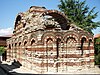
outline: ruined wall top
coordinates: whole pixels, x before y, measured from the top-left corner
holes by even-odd
[[[22,27],[26,27],[24,26],[29,25],[34,26],[34,28],[37,26],[44,29],[44,28],[49,27],[57,27],[59,25],[61,28],[62,29],[64,30],[69,29],[68,21],[65,15],[62,13],[56,10],[47,10],[45,7],[31,6],[29,10],[25,12],[19,13],[16,18],[15,22],[15,26],[14,29],[18,29]]]
[[[45,11],[47,9],[45,7],[41,7],[35,6],[31,6],[29,10],[30,12],[35,11]]]
[[[35,6],[31,6],[29,10],[25,12],[22,12],[18,14],[15,21],[14,32],[18,30],[22,30],[20,29],[25,28],[27,31],[28,27],[31,27],[33,31],[39,30],[42,29],[40,30],[45,30],[47,28],[57,28],[63,30],[76,30],[74,29],[78,30],[76,29],[81,30],[82,30],[82,29],[78,27],[74,24],[70,24],[66,15],[63,13],[59,11],[55,10],[48,10],[44,7]]]

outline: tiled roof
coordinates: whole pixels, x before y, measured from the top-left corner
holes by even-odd
[[[6,35],[4,36],[0,36],[1,37],[11,37],[13,35]]]
[[[95,36],[94,34],[94,38],[99,38],[100,36],[100,34],[96,34]]]

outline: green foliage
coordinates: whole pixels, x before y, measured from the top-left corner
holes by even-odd
[[[96,38],[95,40],[94,38],[94,45],[95,53],[97,56],[100,52],[100,38]]]
[[[96,43],[100,42],[100,38],[96,38],[98,39],[95,39],[95,43]]]
[[[100,53],[97,55],[95,55],[95,63],[96,65],[100,65]]]
[[[100,65],[100,38],[96,38],[95,40],[94,38],[94,43],[95,55],[95,63],[96,65]]]
[[[98,12],[94,13],[94,9],[97,7],[93,7],[89,12],[89,8],[87,4],[86,6],[86,1],[80,2],[80,0],[60,0],[60,4],[58,6],[61,11],[65,13],[66,16],[67,14],[67,18],[68,17],[70,22],[77,24],[76,25],[89,32],[92,33],[92,30],[95,29],[100,26],[100,22],[93,22],[93,18],[94,20],[97,16]]]
[[[1,56],[3,52],[4,53],[5,50],[3,46],[0,46],[0,54]]]

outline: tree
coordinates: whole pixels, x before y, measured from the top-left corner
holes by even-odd
[[[3,54],[5,50],[3,46],[0,46],[0,61],[2,61],[2,54]]]
[[[93,7],[89,12],[89,8],[87,4],[86,6],[86,0],[81,2],[78,0],[60,0],[60,4],[58,6],[61,11],[65,13],[65,16],[66,14],[70,23],[74,23],[79,27],[93,34],[92,31],[94,29],[95,29],[100,26],[100,22],[94,22],[93,19],[95,19],[97,16],[98,12],[94,13],[94,11],[95,7]]]
[[[2,55],[2,52],[3,54],[5,50],[3,46],[1,46],[0,49],[0,55]]]
[[[96,38],[94,39],[94,43],[95,55],[95,63],[96,65],[100,65],[100,38]]]
[[[96,38],[94,39],[94,43],[95,53],[96,55],[100,53],[100,38]]]

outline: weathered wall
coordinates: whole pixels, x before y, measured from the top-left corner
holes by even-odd
[[[37,7],[31,7],[28,11],[24,13],[20,13],[16,20],[15,25],[13,37],[7,40],[8,48],[7,52],[8,58],[9,59],[11,60],[12,58],[15,59],[19,60],[23,66],[35,71],[39,73],[54,72],[60,72],[62,73],[68,71],[72,71],[89,68],[94,66],[94,51],[93,40],[92,35],[91,35],[80,28],[79,28],[73,24],[69,24],[64,14],[55,10],[48,10]],[[45,16],[47,17],[49,15],[50,18],[52,16],[52,18],[51,18],[46,19]]]

